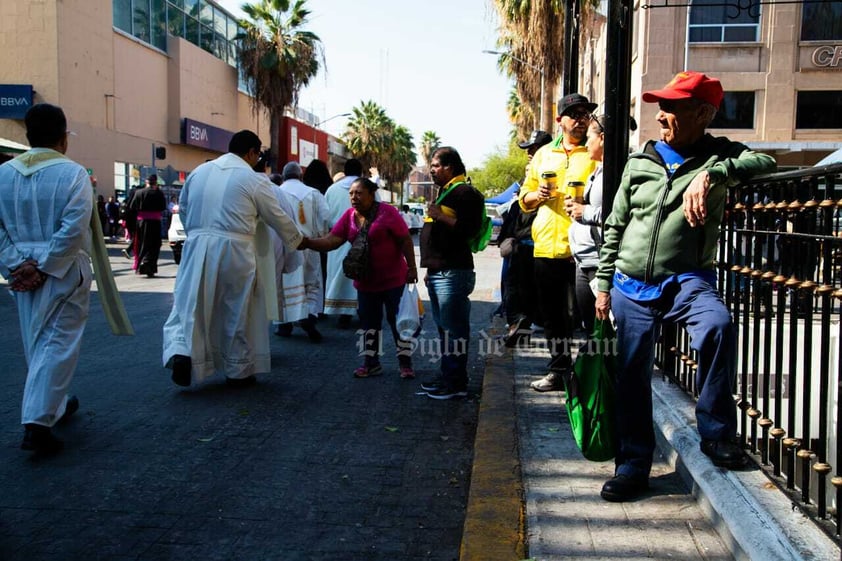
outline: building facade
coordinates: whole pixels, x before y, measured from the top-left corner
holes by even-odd
[[[46,102],[61,105],[76,136],[71,139],[68,156],[87,167],[100,195],[123,194],[155,170],[164,185],[179,186],[194,167],[227,151],[229,139],[237,130],[252,129],[269,146],[269,120],[265,112],[255,113],[237,68],[236,36],[241,30],[235,17],[210,0],[0,0],[0,138],[26,144],[23,116],[32,103]],[[304,152],[327,159],[330,142],[324,132],[311,130],[307,147],[287,148],[281,156]],[[289,125],[281,142],[288,144],[292,135]]]
[[[662,88],[676,73],[686,69],[704,72],[721,80],[726,93],[723,104],[710,130],[712,134],[725,136],[775,156],[781,168],[811,166],[828,154],[842,147],[842,1],[785,2],[742,0],[640,0],[634,4],[632,46],[631,114],[639,125],[629,138],[632,149],[651,138],[657,138],[659,128],[655,120],[657,105],[642,103],[642,91]],[[604,99],[604,67],[598,62],[606,60],[605,16],[589,14],[581,42],[580,89],[597,102]]]

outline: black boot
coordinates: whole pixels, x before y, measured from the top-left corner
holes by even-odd
[[[34,424],[25,424],[25,432],[23,440],[21,444],[21,449],[35,452],[39,454],[53,454],[63,450],[63,442],[53,435],[50,428],[42,425]]]

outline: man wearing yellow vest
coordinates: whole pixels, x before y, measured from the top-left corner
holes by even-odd
[[[565,210],[565,196],[575,197],[583,193],[586,181],[597,164],[589,158],[585,144],[587,128],[596,105],[579,93],[571,93],[559,99],[557,120],[561,134],[553,141],[538,150],[532,160],[519,196],[519,203],[522,211],[536,214],[532,227],[538,308],[543,312],[545,334],[551,357],[547,374],[530,385],[535,390],[541,392],[563,390],[563,376],[572,366],[570,350],[573,325],[572,314],[572,287],[575,277],[575,267],[568,239],[568,232],[572,219]]]

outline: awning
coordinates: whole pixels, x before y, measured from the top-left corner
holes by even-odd
[[[22,153],[27,151],[31,147],[9,140],[4,138],[0,138],[0,152],[9,153]]]
[[[513,198],[514,194],[519,188],[520,186],[518,182],[513,182],[506,190],[499,194],[493,197],[486,199],[485,202],[487,204],[502,204],[508,202]]]

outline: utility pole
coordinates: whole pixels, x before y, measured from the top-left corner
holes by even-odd
[[[580,0],[565,0],[565,49],[563,89],[562,95],[567,95],[578,91],[578,71],[580,23]]]
[[[605,143],[603,171],[603,218],[610,214],[616,189],[619,184],[628,155],[630,108],[631,49],[632,27],[633,23],[631,0],[609,0],[607,31],[606,92],[605,107],[606,113],[605,126]]]

